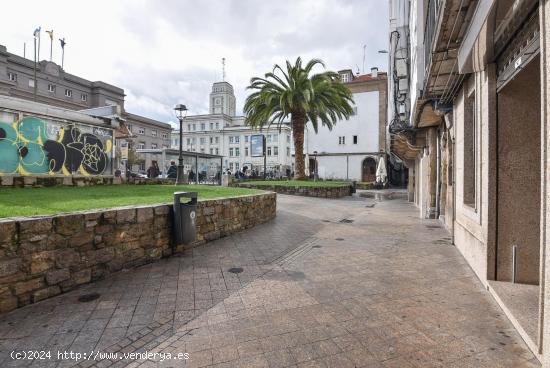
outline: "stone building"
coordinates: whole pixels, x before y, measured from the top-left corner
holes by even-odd
[[[33,61],[8,52],[5,46],[0,45],[0,94],[38,102],[71,110],[86,110],[104,106],[118,106],[120,111],[120,117],[132,131],[133,135],[137,137],[133,143],[138,147],[145,148],[156,148],[169,147],[171,127],[169,124],[126,112],[124,106],[125,94],[123,89],[100,81],[90,81],[68,73],[55,63],[43,60],[36,64],[36,86],[35,82],[35,65]],[[150,164],[150,159],[146,158],[145,163],[132,169],[144,171]],[[121,144],[123,140],[117,140],[117,147]]]
[[[409,82],[410,111],[401,124],[395,123],[390,126],[391,148],[409,167],[409,197],[419,208],[421,217],[439,218],[451,232],[453,241],[484,285],[491,293],[544,367],[550,367],[550,290],[545,279],[549,277],[548,222],[550,185],[547,177],[549,166],[547,152],[550,147],[548,97],[550,90],[549,62],[550,2],[533,0],[501,1],[491,0],[485,1],[391,0],[389,17],[405,25],[409,46],[407,78]]]
[[[310,175],[315,172],[315,167],[317,163],[317,173],[320,178],[333,179],[345,179],[368,182],[376,181],[376,169],[380,159],[386,160],[388,152],[386,141],[387,101],[387,76],[385,72],[379,72],[377,68],[372,68],[371,73],[363,75],[354,75],[351,70],[343,70],[339,72],[342,81],[352,92],[355,103],[353,107],[354,113],[348,120],[339,121],[331,130],[323,126],[318,126],[318,132],[315,132],[310,124],[307,125],[304,144],[306,156],[306,168]]]
[[[264,161],[263,157],[251,157],[249,136],[263,133],[266,137],[266,171],[275,175],[285,175],[293,170],[291,127],[285,123],[280,130],[274,126],[265,128],[261,130],[253,129],[244,124],[244,116],[236,116],[236,102],[232,85],[227,82],[215,82],[209,97],[209,114],[188,116],[184,119],[183,130],[183,150],[224,156],[223,165],[223,171],[229,169],[233,173],[246,166],[250,169],[254,169],[259,173],[263,172]],[[179,148],[179,131],[173,131],[171,142],[172,148]]]

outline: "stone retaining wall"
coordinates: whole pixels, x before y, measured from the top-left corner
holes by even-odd
[[[375,188],[375,183],[373,182],[358,182],[356,183],[356,187],[357,189],[366,190],[371,190]]]
[[[231,186],[256,189],[267,190],[281,194],[328,198],[339,198],[351,195],[351,185],[331,186],[298,186],[276,185],[256,185],[252,183],[232,183]]]
[[[5,312],[68,291],[79,285],[103,278],[111,273],[151,262],[180,251],[268,221],[276,216],[276,196],[273,192],[264,194],[200,201],[197,207],[197,239],[192,245],[172,247],[171,237],[173,207],[167,204],[81,212],[44,217],[0,219],[0,312]]]
[[[130,178],[127,180],[119,177],[109,176],[51,176],[47,175],[37,176],[0,176],[0,186],[5,187],[39,187],[62,186],[86,186],[101,185],[124,184],[175,184],[175,179],[161,178]]]

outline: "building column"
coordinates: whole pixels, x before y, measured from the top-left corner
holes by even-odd
[[[436,127],[429,127],[427,133],[427,146],[429,151],[428,160],[428,166],[427,175],[428,179],[427,188],[427,208],[425,214],[426,218],[436,218],[436,200],[437,191],[436,193],[437,177],[437,149],[436,136],[437,132]]]

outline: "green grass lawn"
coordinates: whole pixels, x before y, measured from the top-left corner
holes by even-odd
[[[184,185],[180,186],[168,185],[110,185],[108,186],[73,187],[21,188],[0,188],[0,217],[44,215],[101,208],[108,208],[132,205],[140,205],[173,202],[173,193],[177,191],[197,191],[199,200],[206,199],[244,195],[262,192],[254,189],[200,185]]]
[[[327,181],[319,180],[317,181],[309,180],[252,180],[250,181],[245,181],[242,183],[249,183],[255,185],[270,185],[293,186],[318,186],[329,187],[345,185],[349,185],[351,182],[341,181]]]

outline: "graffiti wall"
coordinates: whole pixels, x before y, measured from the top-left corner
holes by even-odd
[[[113,130],[108,128],[90,126],[77,123],[62,122],[30,116],[19,118],[19,114],[0,113],[0,175],[61,175],[65,176],[76,175],[88,176],[93,175],[112,175],[113,141]]]

